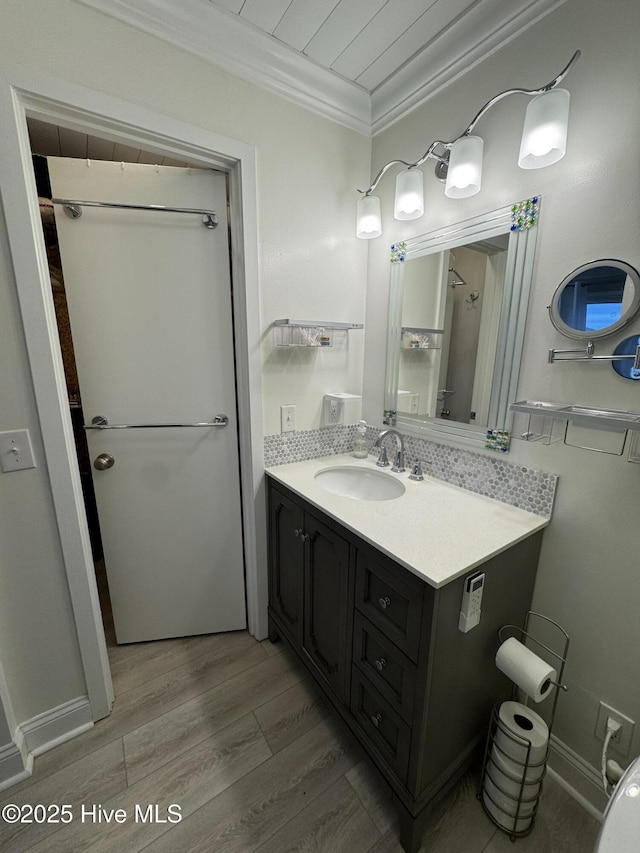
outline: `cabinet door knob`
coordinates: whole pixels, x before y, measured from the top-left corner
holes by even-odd
[[[379,600],[379,605],[381,609],[385,610],[391,605],[391,601],[389,597],[385,596],[386,597],[381,597]]]
[[[309,534],[306,534],[302,532],[300,533],[300,537],[304,543],[305,542],[308,541],[310,537]]]
[[[371,722],[372,722],[374,726],[378,727],[382,722],[382,716],[379,712],[375,714],[371,715]]]
[[[385,659],[384,658],[380,658],[375,661],[375,665],[378,670],[380,672],[386,667],[387,663]]]
[[[295,528],[294,531],[293,530],[295,536],[297,537],[301,535],[303,531],[299,528]]]

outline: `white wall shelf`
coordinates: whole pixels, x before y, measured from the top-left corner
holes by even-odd
[[[401,331],[401,348],[415,350],[441,349],[444,332],[444,329],[402,326]]]
[[[356,329],[363,329],[365,325],[361,324],[333,321],[320,321],[298,320],[286,318],[274,321],[273,325],[276,345],[282,347],[332,347],[336,341],[345,339],[348,331]]]
[[[534,401],[522,401],[509,404],[509,408],[515,412],[520,412],[532,415],[542,415],[556,419],[575,422],[581,426],[618,431],[630,429],[640,430],[640,412],[634,412],[586,407],[573,404],[565,405]]]
[[[516,439],[547,444],[563,441],[566,445],[621,456],[628,436],[631,435],[629,461],[640,462],[638,449],[640,436],[640,412],[604,409],[573,404],[566,405],[537,401],[520,401],[510,404],[509,408],[517,415],[512,434]]]

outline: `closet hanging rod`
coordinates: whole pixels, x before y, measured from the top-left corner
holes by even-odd
[[[172,212],[190,214],[200,214],[203,218],[203,224],[209,228],[215,228],[220,223],[216,211],[159,205],[144,205],[69,199],[52,198],[52,203],[62,205],[65,212],[71,219],[78,219],[82,214],[81,208],[84,206],[89,207],[115,208],[137,210],[150,210],[164,212]]]

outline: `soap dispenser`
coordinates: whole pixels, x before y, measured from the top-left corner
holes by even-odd
[[[356,435],[353,444],[352,455],[356,458],[367,458],[369,449],[366,437],[366,432],[367,426],[366,421],[360,420],[356,426]]]

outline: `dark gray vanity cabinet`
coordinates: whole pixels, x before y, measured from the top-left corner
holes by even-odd
[[[281,632],[305,653],[306,661],[314,670],[314,675],[323,679],[340,701],[347,702],[349,648],[351,637],[352,546],[333,527],[302,507],[292,496],[273,490],[270,499],[270,608]]]
[[[457,629],[465,579],[471,572],[436,589],[268,476],[269,530],[269,637],[285,639],[309,670],[391,787],[399,812],[402,844],[409,853],[419,849],[425,823],[433,805],[459,780],[480,753],[486,736],[492,706],[510,696],[511,684],[495,667],[499,628],[506,624],[522,625],[531,601],[542,531],[506,549],[473,570],[486,573],[481,622],[466,634]]]

